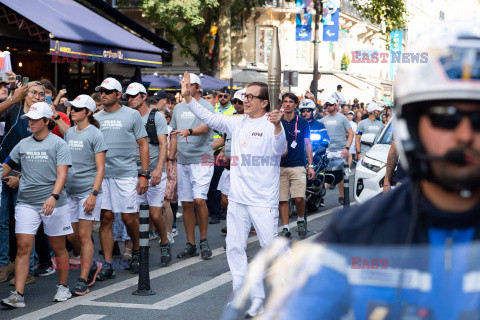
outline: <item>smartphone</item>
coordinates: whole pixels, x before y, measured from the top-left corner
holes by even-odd
[[[27,85],[29,81],[29,77],[24,77],[23,80],[22,86],[23,84],[23,86]]]
[[[62,85],[61,88],[62,89],[66,89],[67,88],[66,85]]]
[[[52,104],[52,101],[51,96],[45,96],[45,102],[50,105]]]
[[[22,80],[22,79],[21,75],[16,75],[16,81],[20,83]]]

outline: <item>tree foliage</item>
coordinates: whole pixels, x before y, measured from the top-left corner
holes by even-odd
[[[366,19],[375,24],[379,24],[383,22],[385,24],[386,30],[382,30],[383,34],[389,35],[390,31],[395,30],[401,30],[405,27],[407,16],[406,6],[404,0],[352,0],[353,5],[359,12],[362,18]]]

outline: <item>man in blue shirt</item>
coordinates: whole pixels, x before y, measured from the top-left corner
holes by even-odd
[[[304,219],[305,203],[306,179],[305,158],[308,157],[308,178],[312,180],[314,176],[312,150],[312,146],[310,140],[310,133],[308,121],[296,115],[295,111],[299,102],[298,97],[292,93],[285,93],[282,98],[282,105],[284,112],[281,122],[285,130],[288,148],[287,154],[282,158],[280,166],[280,183],[279,208],[283,229],[279,235],[291,238],[291,233],[288,226],[289,218],[289,208],[288,204],[290,192],[292,200],[294,199],[298,214],[297,227],[298,234],[302,238],[306,237],[307,232]]]

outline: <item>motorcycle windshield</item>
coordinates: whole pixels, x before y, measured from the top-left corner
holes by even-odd
[[[250,289],[255,286],[255,281],[263,280],[266,294],[265,311],[258,319],[390,319],[480,319],[480,243],[464,241],[447,236],[438,245],[364,246],[349,246],[321,244],[306,240],[296,244],[289,249],[287,244],[276,243],[259,254],[252,262],[242,290],[236,294],[230,306],[225,313],[223,319],[240,319],[249,305]]]

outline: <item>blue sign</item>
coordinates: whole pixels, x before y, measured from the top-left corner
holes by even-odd
[[[323,41],[338,41],[339,33],[339,11],[341,11],[337,8],[335,12],[331,13],[329,17],[328,15],[328,20],[325,20],[323,26]]]
[[[310,25],[297,25],[296,28],[296,41],[311,41],[312,35],[312,26]]]
[[[398,62],[392,62],[395,61],[391,58],[395,55],[395,56],[399,56],[401,55],[402,47],[403,31],[401,30],[393,30],[390,34],[390,74],[389,72],[390,79],[395,79],[399,64]]]

